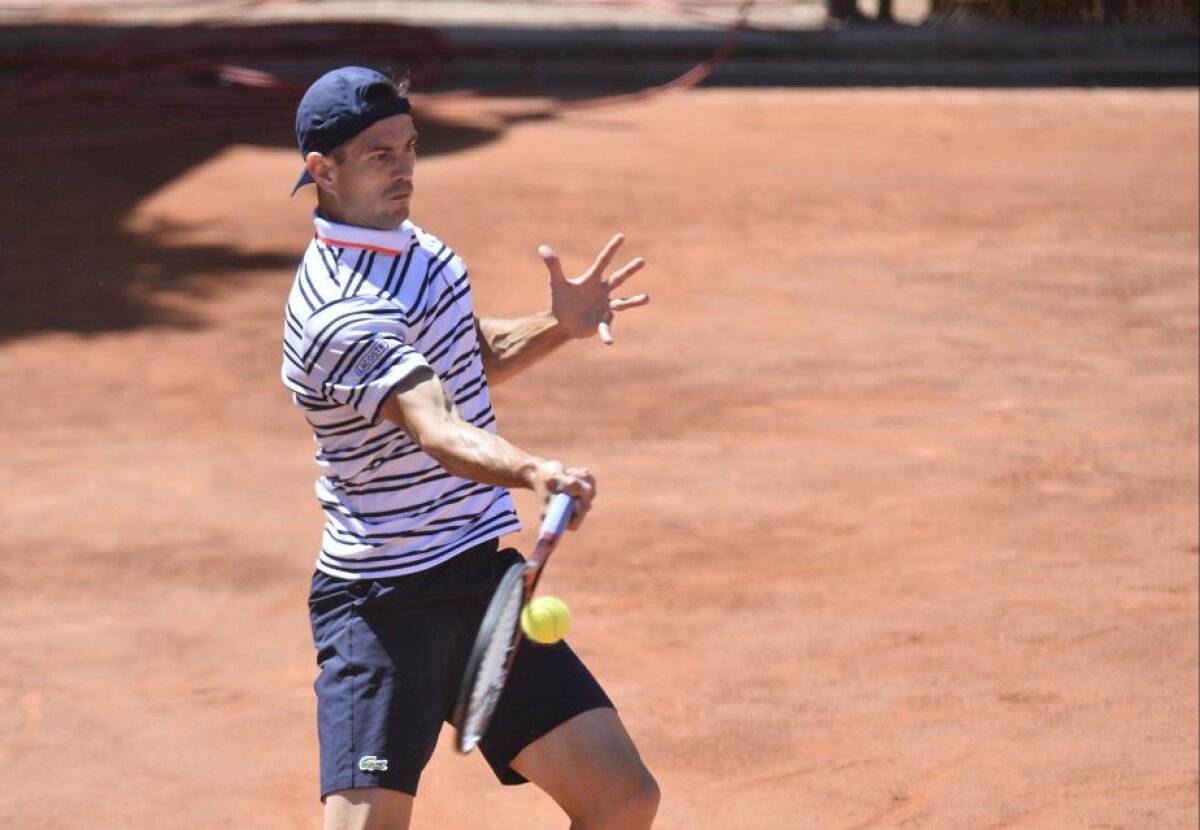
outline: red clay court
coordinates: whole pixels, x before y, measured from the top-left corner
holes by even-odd
[[[1198,272],[1200,268],[1196,90],[700,90],[592,110],[558,111],[548,99],[427,95],[416,102],[427,155],[418,165],[413,219],[454,247],[471,266],[479,312],[500,317],[542,307],[545,285],[536,245],[552,243],[575,272],[615,230],[651,265],[634,281],[654,302],[617,320],[615,347],[581,343],[495,392],[501,432],[535,451],[589,464],[601,485],[589,524],[564,542],[542,584],[574,609],[573,642],[609,689],[663,788],[662,830],[778,830],[782,828],[1191,828],[1198,814]],[[3,283],[16,291],[0,356],[5,440],[0,558],[0,826],[15,828],[306,828],[318,825],[312,655],[304,601],[321,520],[312,496],[312,441],[278,380],[282,303],[310,229],[311,196],[286,197],[299,165],[284,109],[187,120],[186,108],[125,102],[32,108],[6,128]],[[417,830],[521,830],[562,825],[555,806],[532,788],[500,788],[479,758],[454,755],[447,731],[417,800]],[[518,500],[528,526],[537,520],[528,497]]]

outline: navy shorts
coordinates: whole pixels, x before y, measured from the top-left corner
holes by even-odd
[[[500,550],[494,539],[427,571],[387,579],[351,581],[316,572],[308,604],[320,671],[316,683],[322,798],[332,791],[380,786],[415,795],[421,773],[434,751],[443,723],[450,722],[464,668],[486,606],[502,574],[522,557],[514,548]],[[478,746],[501,783],[518,784],[527,780],[510,768],[511,761],[532,742],[583,711],[613,706],[606,693],[564,641],[548,647],[523,641],[488,732]]]

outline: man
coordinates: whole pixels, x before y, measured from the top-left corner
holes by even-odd
[[[616,235],[582,277],[568,280],[550,248],[538,249],[550,275],[551,310],[513,321],[476,318],[464,263],[445,245],[409,221],[417,135],[403,89],[373,70],[349,66],[323,75],[307,90],[297,111],[297,136],[306,169],[295,187],[316,184],[315,235],[300,265],[286,309],[283,378],[314,432],[320,476],[316,490],[327,519],[309,601],[320,672],[316,684],[325,828],[408,828],[420,774],[450,713],[474,635],[499,575],[521,555],[498,546],[497,537],[520,528],[507,488],[531,488],[544,506],[554,492],[566,491],[578,499],[572,530],[584,520],[597,488],[588,470],[531,454],[497,436],[487,385],[512,376],[571,340],[596,334],[610,344],[613,313],[648,302],[646,295],[614,299],[610,293],[645,264],[635,258],[606,279],[604,274],[622,239]],[[554,798],[577,828],[648,828],[657,809],[659,791],[607,696],[566,644],[520,648],[507,688],[480,748],[499,779],[508,785],[531,780]]]

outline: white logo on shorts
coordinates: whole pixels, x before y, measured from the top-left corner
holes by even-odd
[[[378,772],[387,771],[388,767],[388,763],[387,759],[380,759],[372,755],[361,757],[358,763],[359,769],[365,772]]]

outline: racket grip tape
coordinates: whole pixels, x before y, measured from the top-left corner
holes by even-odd
[[[552,496],[539,531],[539,537],[558,537],[563,533],[572,516],[574,507],[574,499],[570,494],[560,492]]]

